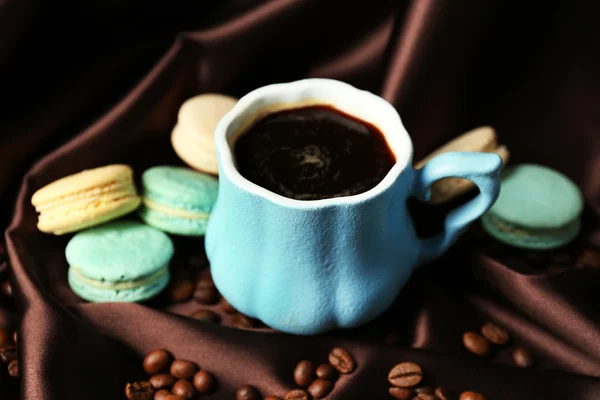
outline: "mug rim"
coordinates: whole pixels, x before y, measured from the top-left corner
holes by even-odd
[[[412,161],[413,151],[412,142],[405,128],[397,111],[391,104],[381,97],[371,92],[357,88],[347,83],[338,80],[323,78],[309,78],[288,82],[271,84],[254,89],[239,99],[235,106],[220,120],[215,130],[215,143],[219,165],[219,176],[224,175],[236,186],[250,193],[267,199],[282,206],[293,208],[313,208],[317,207],[354,204],[366,201],[376,197],[388,189]],[[283,196],[254,183],[243,176],[238,170],[235,164],[234,151],[228,140],[232,132],[232,122],[243,116],[249,117],[249,112],[254,104],[265,98],[278,96],[283,93],[301,93],[307,89],[314,89],[318,91],[339,90],[353,93],[355,97],[367,97],[383,109],[388,118],[392,118],[397,131],[390,132],[383,129],[374,121],[368,120],[382,132],[387,144],[394,154],[396,161],[390,170],[376,186],[364,192],[352,195],[313,200],[298,200]],[[314,95],[302,100],[315,100],[314,105],[320,104]],[[322,105],[327,103],[336,109],[335,101],[330,103],[323,101]],[[339,106],[340,111],[353,115]],[[391,135],[397,135],[392,140]]]

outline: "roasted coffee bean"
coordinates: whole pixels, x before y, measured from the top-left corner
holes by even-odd
[[[192,399],[195,393],[195,390],[193,386],[190,382],[183,380],[178,380],[173,386],[171,390],[172,393],[185,399]]]
[[[461,394],[459,400],[485,400],[485,398],[482,394],[475,392],[470,391],[466,391]]]
[[[172,355],[167,351],[163,349],[157,349],[159,350],[154,350],[147,354],[143,361],[143,368],[146,373],[150,375],[154,375],[163,372],[167,372],[173,360]]]
[[[420,393],[427,394],[434,394],[434,388],[430,386],[419,386],[421,387],[416,387],[414,390],[416,394],[422,394]]]
[[[199,287],[197,286],[193,294],[194,300],[198,303],[206,305],[215,303],[218,298],[218,293],[217,289],[213,286],[203,287]]]
[[[494,344],[501,345],[507,344],[510,339],[508,332],[502,328],[490,322],[489,322],[482,326],[481,331],[482,335],[490,342]]]
[[[513,351],[512,356],[513,360],[516,366],[524,368],[530,367],[534,365],[534,361],[533,358],[529,352],[523,348],[517,348]]]
[[[193,282],[189,280],[181,280],[172,284],[172,285],[169,289],[169,294],[171,301],[177,303],[181,303],[186,301],[190,299],[194,290],[195,286]]]
[[[428,393],[419,393],[412,399],[415,400],[436,400],[436,398],[434,394]]]
[[[249,317],[243,314],[239,313],[237,313],[234,317],[233,319],[233,323],[236,328],[243,329],[249,329],[254,327],[255,326],[255,322]]]
[[[391,370],[388,375],[388,380],[390,384],[396,387],[407,388],[413,387],[419,384],[423,378],[423,374],[422,370],[420,366],[414,363],[410,362],[405,362],[396,365]]]
[[[322,364],[317,367],[316,372],[317,377],[319,378],[329,380],[334,382],[337,377],[337,371],[332,365],[328,364]]]
[[[237,313],[237,310],[223,297],[222,297],[219,303],[220,308],[227,314],[232,314]]]
[[[271,395],[266,397],[265,396],[264,400],[283,400],[280,397]]]
[[[126,384],[125,393],[128,400],[154,400],[154,390],[151,385],[147,382],[135,382]]]
[[[339,372],[343,374],[348,374],[352,372],[355,368],[355,362],[348,352],[342,348],[336,347],[330,353],[328,359],[330,364]]]
[[[18,335],[17,331],[14,331],[12,336],[14,344],[17,345],[18,341]]]
[[[326,397],[330,393],[334,386],[332,382],[328,380],[318,378],[313,382],[312,382],[308,388],[308,393],[315,399],[320,399]]]
[[[219,315],[214,312],[210,310],[205,309],[201,309],[194,312],[191,316],[193,317],[192,318],[205,322],[213,324],[217,324],[221,321]]]
[[[296,384],[302,387],[306,387],[312,383],[315,379],[315,370],[314,366],[312,362],[307,360],[303,360],[298,363],[295,369],[293,374],[294,380]]]
[[[590,248],[585,248],[582,252],[577,259],[575,266],[579,268],[600,268],[600,251]]]
[[[168,394],[165,400],[184,400],[184,398],[183,397],[172,394]]]
[[[465,348],[472,353],[481,356],[486,356],[489,352],[490,348],[489,343],[484,337],[479,334],[475,332],[467,332],[463,334],[463,343]]]
[[[239,387],[236,392],[236,400],[259,400],[260,398],[260,394],[256,388],[250,385],[244,385],[240,387]]]
[[[9,363],[14,360],[18,359],[18,355],[16,346],[12,345],[8,346],[7,346],[0,349],[0,357],[1,361],[5,363]]]
[[[169,388],[173,386],[176,381],[176,378],[175,378],[169,374],[156,374],[151,377],[148,382],[149,382],[154,389],[158,389]]]
[[[12,292],[12,287],[8,280],[3,282],[0,285],[0,291],[4,297],[12,297],[13,291]]]
[[[199,369],[198,365],[191,361],[187,360],[176,360],[171,364],[170,371],[171,375],[178,379],[189,380],[192,378]]]
[[[411,400],[413,397],[414,392],[412,389],[408,388],[402,388],[392,387],[390,388],[389,389],[389,394],[396,399],[401,400]]]
[[[18,378],[19,376],[19,367],[18,360],[13,360],[9,363],[8,368],[8,372],[10,376],[14,378]]]
[[[12,344],[10,336],[7,330],[1,327],[0,328],[0,348],[7,347],[5,346],[9,346]]]
[[[292,390],[287,393],[285,397],[285,400],[309,400],[309,397],[307,393],[303,390],[302,390],[296,389],[298,390]]]
[[[201,393],[212,393],[216,386],[216,380],[214,376],[209,372],[205,370],[201,370],[195,374],[193,380],[193,384],[196,390]]]
[[[154,400],[166,400],[168,396],[172,395],[171,394],[168,390],[164,389],[161,389],[156,392],[154,396]]]
[[[437,387],[434,393],[437,399],[440,400],[455,400],[455,397],[453,393],[446,389],[442,387]]]

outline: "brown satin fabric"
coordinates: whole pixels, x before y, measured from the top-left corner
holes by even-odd
[[[6,235],[16,302],[0,303],[0,324],[14,326],[20,321],[21,399],[123,399],[125,382],[145,378],[140,364],[144,353],[159,346],[170,349],[177,357],[193,360],[216,375],[221,385],[213,399],[232,399],[237,385],[252,383],[265,395],[282,395],[292,387],[292,369],[301,358],[324,363],[331,346],[344,346],[357,358],[358,370],[337,382],[330,399],[387,399],[387,372],[397,362],[409,360],[422,364],[431,385],[444,385],[458,392],[467,389],[483,392],[488,399],[600,399],[600,269],[539,270],[509,257],[506,249],[487,252],[488,241],[477,224],[444,258],[418,270],[388,313],[362,328],[309,337],[287,335],[264,329],[245,331],[232,328],[227,315],[222,326],[211,326],[182,316],[202,307],[190,303],[173,306],[160,297],[146,304],[86,304],[67,287],[64,248],[69,238],[44,235],[36,230],[36,214],[28,200],[36,189],[57,178],[83,169],[116,162],[131,163],[138,175],[148,166],[165,163],[181,164],[171,149],[168,137],[181,102],[196,93],[219,92],[240,96],[261,85],[310,77],[336,78],[382,95],[396,106],[414,142],[416,160],[457,134],[482,124],[491,124],[512,153],[512,162],[539,162],[563,171],[582,187],[588,208],[581,240],[600,246],[600,59],[597,47],[600,31],[595,20],[600,8],[595,2],[546,2],[542,5],[501,2],[427,0],[350,2],[338,0],[294,0],[207,2],[72,2],[66,10],[40,1],[0,0],[0,82],[12,100],[0,113],[0,189],[4,222],[12,221]],[[511,367],[507,350],[490,359],[478,359],[463,351],[461,332],[475,329],[490,318],[511,330],[516,343],[531,349],[538,363],[534,369],[522,370]],[[176,239],[177,259],[173,267],[178,277],[206,273],[201,241]],[[449,207],[417,209],[415,218],[421,231],[433,231]],[[0,376],[0,399],[19,399],[17,383],[2,372]]]

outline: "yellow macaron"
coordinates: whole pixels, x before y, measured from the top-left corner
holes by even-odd
[[[58,235],[76,231],[106,222],[124,215],[136,209],[141,201],[133,181],[133,171],[128,165],[116,164],[87,170],[64,177],[45,186],[33,194],[31,201],[39,214],[38,229],[43,232]]]

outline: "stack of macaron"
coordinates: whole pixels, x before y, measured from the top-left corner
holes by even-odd
[[[206,94],[191,98],[182,105],[172,136],[173,148],[183,161],[197,170],[173,166],[156,166],[148,169],[141,176],[142,193],[138,194],[132,168],[123,164],[109,165],[86,170],[58,179],[35,192],[30,200],[38,213],[38,229],[45,233],[57,235],[75,233],[68,243],[65,253],[69,266],[68,281],[73,291],[83,299],[93,302],[136,302],[146,300],[161,292],[169,282],[169,263],[175,250],[169,235],[201,236],[205,234],[209,217],[218,193],[217,160],[213,136],[217,123],[238,101],[226,95]]]

